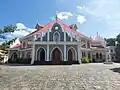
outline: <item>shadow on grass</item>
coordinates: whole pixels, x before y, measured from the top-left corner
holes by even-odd
[[[120,67],[118,68],[109,69],[112,70],[114,72],[120,73]]]

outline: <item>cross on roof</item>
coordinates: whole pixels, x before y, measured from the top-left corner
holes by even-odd
[[[57,22],[58,17],[56,13],[55,19]]]

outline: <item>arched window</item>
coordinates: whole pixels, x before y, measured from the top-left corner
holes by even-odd
[[[60,41],[60,33],[59,32],[55,32],[53,35],[53,41]]]
[[[100,59],[102,59],[102,53],[100,53]]]
[[[31,52],[27,52],[27,58],[31,58]]]
[[[100,58],[99,57],[98,53],[96,53],[96,59]]]

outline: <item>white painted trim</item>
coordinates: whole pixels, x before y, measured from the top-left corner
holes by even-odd
[[[45,48],[41,46],[42,47],[39,47],[36,51],[36,59],[35,57],[36,61],[38,59],[37,56],[38,50],[42,48],[43,50],[44,48],[45,54],[45,61],[46,59],[46,49]]]
[[[78,45],[79,42],[69,42],[59,41],[61,42],[57,42],[57,44],[62,45],[66,44],[69,45]],[[46,44],[46,41],[41,42],[37,41],[32,42],[34,41],[29,41],[28,44],[39,44],[43,45]],[[53,42],[51,41],[50,40],[49,44],[56,44],[56,42],[54,40]]]
[[[67,61],[68,59],[68,53],[69,49],[73,49],[75,53],[75,57],[72,57],[76,59],[74,60],[77,60],[77,52],[75,48],[71,46],[71,47],[68,48],[67,53]]]
[[[24,49],[20,50],[20,51],[31,50],[33,49],[31,48],[28,48]]]
[[[63,57],[63,53],[61,49],[57,46],[53,48],[50,53],[50,60],[52,60],[52,54],[54,50],[54,49],[58,48],[60,50],[62,58],[62,60],[64,60]]]
[[[54,35],[57,33],[59,34],[59,42],[60,40],[60,33],[57,31],[53,33],[53,41],[55,41]]]

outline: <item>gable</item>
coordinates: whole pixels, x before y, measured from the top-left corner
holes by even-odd
[[[63,31],[61,25],[57,23],[56,23],[52,26],[51,31],[55,32],[53,31],[56,31],[62,32]]]

